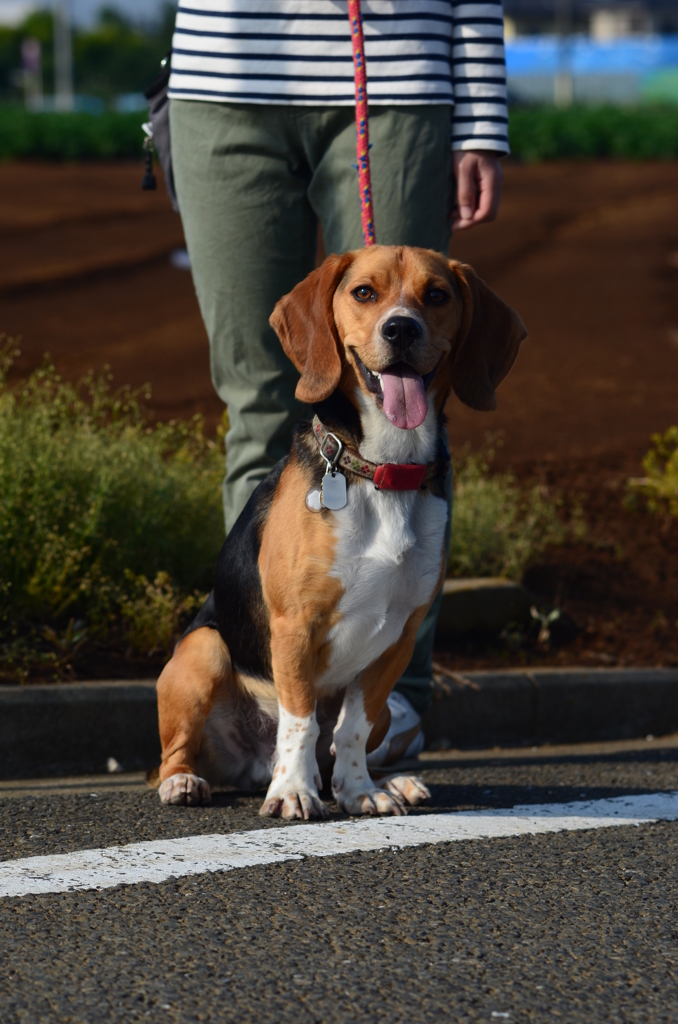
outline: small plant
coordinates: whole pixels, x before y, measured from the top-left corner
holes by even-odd
[[[647,476],[640,478],[632,478],[627,481],[628,488],[627,505],[633,507],[637,502],[637,496],[645,497],[647,507],[651,512],[667,514],[678,518],[678,426],[672,426],[664,434],[658,433],[652,435],[650,448],[644,458],[642,464]]]
[[[494,453],[490,450],[483,456],[464,453],[455,465],[455,489],[451,546],[449,567],[452,576],[505,576],[519,581],[528,567],[536,561],[549,544],[561,544],[568,537],[568,531],[558,516],[556,499],[544,488],[536,485],[526,490],[520,487],[511,473],[490,474],[489,467]],[[582,530],[579,524],[574,532]]]
[[[534,604],[530,609],[530,614],[532,619],[539,623],[539,631],[537,639],[537,644],[545,647],[549,646],[551,638],[551,627],[553,623],[560,619],[561,615],[560,609],[556,608],[549,612],[541,612]]]
[[[140,652],[167,651],[184,621],[210,586],[213,568],[223,537],[220,485],[223,469],[223,445],[205,436],[200,416],[187,423],[152,424],[141,403],[141,393],[129,389],[111,390],[110,376],[87,376],[77,385],[63,383],[49,362],[14,389],[6,381],[14,354],[12,345],[6,345],[0,356],[0,671],[17,678],[19,667],[31,664],[58,672],[84,648],[108,642],[111,636],[124,634],[127,645]]]

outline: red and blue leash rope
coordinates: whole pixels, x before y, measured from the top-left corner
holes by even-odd
[[[356,126],[357,134],[357,160],[363,236],[365,247],[376,244],[371,184],[369,152],[368,99],[363,31],[360,0],[348,0],[348,6],[352,37],[352,49],[354,68]]]

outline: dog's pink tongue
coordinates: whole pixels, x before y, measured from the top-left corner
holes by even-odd
[[[402,429],[412,429],[419,426],[425,418],[428,407],[428,403],[422,376],[406,365],[402,364],[382,372],[381,379],[383,394],[383,406],[385,414],[392,423]]]

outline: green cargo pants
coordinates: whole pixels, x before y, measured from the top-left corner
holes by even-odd
[[[227,461],[223,492],[226,530],[231,528],[255,487],[290,447],[292,423],[311,414],[294,396],[298,375],[267,322],[276,302],[308,274],[315,265],[318,221],[321,226],[328,254],[362,247],[353,108],[217,103],[171,99],[170,120],[174,177],[196,291],[209,338],[213,384],[228,408]],[[377,106],[370,109],[371,166],[375,225],[379,243],[414,245],[447,253],[450,235],[450,106]],[[437,600],[420,629],[412,661],[398,687],[421,713],[429,706],[433,636],[439,605]]]

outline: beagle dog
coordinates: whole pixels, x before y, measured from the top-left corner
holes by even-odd
[[[418,779],[400,774],[374,782],[366,765],[366,752],[379,746],[389,726],[387,696],[410,661],[418,629],[445,576],[446,476],[450,465],[445,443],[444,408],[451,387],[463,402],[479,411],[496,408],[495,388],[513,364],[526,331],[519,317],[466,266],[432,251],[407,247],[376,246],[330,257],[277,304],[270,321],[300,375],[296,397],[314,407],[314,420],[296,425],[291,451],[258,486],[224,544],[217,564],[213,591],[178,645],[157,683],[162,759],[159,796],[167,804],[199,804],[210,800],[210,785],[267,790],[260,814],[303,819],[328,817],[319,793],[325,778],[340,808],[348,814],[401,814],[430,795]]]

